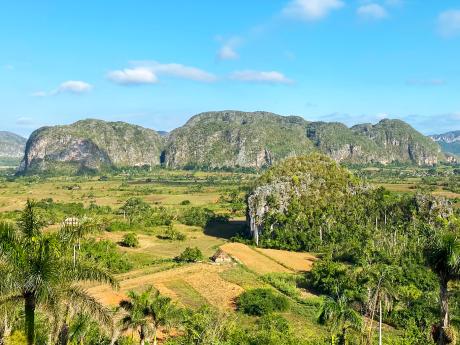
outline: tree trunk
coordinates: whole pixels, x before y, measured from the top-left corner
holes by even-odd
[[[64,322],[61,328],[59,335],[59,345],[66,345],[68,344],[69,336],[69,328],[66,322]]]
[[[145,331],[143,326],[141,326],[140,329],[139,333],[140,339],[140,345],[144,345],[145,343],[145,338],[146,336]]]
[[[153,345],[157,345],[157,330],[158,329],[154,328],[153,333]]]
[[[35,297],[33,293],[27,293],[24,295],[25,305],[25,325],[27,341],[27,345],[34,345],[35,339],[35,314],[36,302]]]
[[[382,345],[382,302],[380,298],[379,305],[379,345]]]
[[[4,320],[4,325],[3,338],[5,339],[7,338],[11,335],[12,327],[13,326],[8,323],[8,317],[9,316],[5,315]]]
[[[440,277],[440,309],[441,313],[440,328],[438,340],[438,345],[445,345],[445,331],[449,326],[449,316],[448,293],[448,280],[444,277]]]

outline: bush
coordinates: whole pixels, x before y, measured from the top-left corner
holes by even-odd
[[[133,266],[131,262],[127,259],[125,255],[120,252],[115,243],[107,240],[103,240],[97,241],[93,239],[90,239],[83,242],[81,248],[81,254],[85,259],[93,261],[107,269],[112,273],[123,273],[129,271]]]
[[[191,204],[190,200],[184,200],[179,204],[185,206],[187,205],[190,205]]]
[[[208,223],[214,216],[214,212],[208,209],[199,207],[192,207],[185,210],[181,218],[181,222],[186,225],[192,226],[196,226],[205,227]]]
[[[203,255],[200,249],[196,247],[192,248],[191,247],[187,247],[179,256],[175,258],[177,260],[175,261],[184,262],[197,262],[202,260],[203,259]]]
[[[139,246],[139,241],[136,234],[134,233],[128,233],[123,236],[123,240],[121,241],[121,245],[127,247],[134,248]]]
[[[272,289],[262,288],[256,288],[258,289],[249,290],[243,293],[238,297],[237,302],[238,311],[239,310],[249,315],[261,316],[268,314],[272,312],[281,311],[286,311],[289,307],[289,303],[288,299],[284,296],[274,292]]]
[[[172,240],[183,241],[186,239],[186,235],[182,233],[175,229],[174,228],[172,224],[168,226],[166,230],[163,234],[156,236],[161,239]]]

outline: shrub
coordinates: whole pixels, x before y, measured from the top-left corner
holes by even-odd
[[[205,208],[197,207],[192,207],[185,210],[181,218],[181,222],[186,225],[192,226],[196,226],[205,227],[209,221],[209,220],[213,218],[214,214],[211,210]]]
[[[196,247],[192,248],[191,247],[187,247],[179,256],[175,258],[177,260],[175,261],[184,262],[197,262],[202,260],[203,259],[203,255],[200,249]]]
[[[237,302],[238,311],[239,310],[249,315],[261,316],[268,314],[272,312],[281,311],[286,311],[289,307],[289,303],[288,299],[284,296],[274,292],[272,289],[262,288],[256,288],[258,289],[249,290],[243,293],[238,297]]]
[[[163,239],[172,240],[183,241],[186,239],[186,235],[175,229],[174,228],[172,224],[170,224],[167,228],[163,234],[157,236],[158,238]]]
[[[191,204],[190,200],[184,200],[179,204],[181,205],[185,205],[183,206],[187,205],[190,205]]]
[[[128,271],[133,267],[132,263],[128,260],[124,254],[120,252],[115,243],[107,240],[103,240],[97,241],[94,239],[88,239],[83,242],[81,248],[81,254],[85,259],[93,261],[107,269],[113,273],[123,273]]]
[[[128,233],[123,236],[123,239],[120,244],[126,247],[134,248],[139,246],[139,241],[136,234],[134,233]]]

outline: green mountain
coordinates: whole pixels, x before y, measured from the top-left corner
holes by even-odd
[[[438,143],[443,151],[443,152],[452,154],[456,155],[460,155],[460,131],[451,131],[453,132],[449,132],[439,135],[432,135],[431,137],[434,141]]]
[[[26,139],[20,136],[13,133],[4,131],[0,131],[0,164],[3,165],[18,164],[20,160],[23,156],[26,143]]]
[[[172,131],[169,135],[165,150],[164,159],[166,166],[175,168],[182,167],[208,167],[212,168],[233,167],[246,167],[259,168],[270,165],[275,161],[290,156],[306,154],[315,150],[313,143],[305,136],[308,124],[303,118],[291,116],[285,117],[266,112],[257,112],[251,113],[236,111],[224,111],[202,113],[191,118],[184,126]]]
[[[77,122],[71,125],[48,127],[44,127],[37,130],[32,134],[27,142],[24,158],[19,171],[23,173],[46,172],[61,173],[74,173],[86,170],[100,170],[106,168],[148,165],[152,166],[159,165],[163,139],[155,131],[137,126],[121,122],[108,122],[90,119]]]
[[[381,151],[382,155],[379,160],[381,163],[402,162],[411,162],[418,165],[432,165],[445,158],[441,152],[440,147],[429,138],[420,133],[403,121],[397,120],[384,119],[375,125],[367,124],[355,126],[351,128],[355,133],[366,136],[374,142]]]
[[[308,122],[299,117],[290,116],[286,117],[266,112],[257,112],[223,111],[221,112],[208,112],[194,116],[183,126],[173,131],[169,134],[164,153],[164,162],[168,167],[177,168],[190,166],[215,168],[230,167],[249,167],[258,168],[270,165],[286,157],[315,152],[325,153],[338,162],[357,163],[384,163],[398,162],[422,165],[432,165],[445,158],[438,145],[402,121],[396,120],[383,120],[376,125],[368,124],[359,125],[349,128],[340,123]]]
[[[199,114],[191,118],[185,125],[166,134],[121,122],[108,122],[97,120],[84,120],[65,126],[44,127],[34,132],[28,140],[23,161],[20,168],[21,173],[48,172],[70,174],[87,170],[100,170],[106,168],[164,164],[171,168],[261,168],[269,166],[287,157],[304,155],[315,152],[324,153],[338,162],[366,164],[399,162],[423,165],[432,165],[445,158],[437,144],[431,139],[422,135],[407,124],[398,120],[383,120],[376,125],[364,124],[349,128],[341,123],[309,122],[300,117],[292,116],[282,116],[267,112],[220,111]]]

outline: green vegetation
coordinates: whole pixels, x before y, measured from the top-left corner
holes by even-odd
[[[459,213],[457,188],[459,175],[457,166],[417,167],[399,164],[367,166],[349,165],[352,173],[323,156],[290,159],[258,175],[240,172],[124,168],[99,176],[39,176],[13,177],[6,171],[0,175],[0,220],[20,238],[24,215],[22,211],[29,197],[38,200],[32,208],[40,234],[30,246],[39,249],[21,252],[42,268],[43,280],[52,289],[38,293],[34,321],[35,345],[54,343],[102,345],[140,344],[142,335],[146,344],[153,344],[156,334],[159,343],[171,345],[294,345],[369,344],[378,343],[378,329],[381,314],[384,345],[432,344],[434,340],[447,342],[455,337],[460,325],[460,299],[457,257]],[[3,277],[14,277],[3,273],[6,263],[14,273],[15,287],[0,280],[0,342],[23,344],[27,340],[25,306],[18,289],[31,271],[24,260],[14,260],[5,246],[0,245],[0,268]],[[255,249],[229,242],[231,238],[251,243],[244,219],[247,202],[257,189],[259,198],[253,205],[262,205],[256,223],[260,231],[259,246],[284,249],[289,251]],[[104,284],[76,279],[75,267],[85,266],[93,274],[116,275],[121,288],[117,291]],[[228,246],[243,247],[232,262],[215,264],[206,259]],[[136,249],[117,245],[132,236],[141,241]],[[85,292],[87,298],[66,294],[68,286]],[[144,287],[154,285],[148,293]]]
[[[282,295],[278,294],[271,289],[261,288],[250,290],[245,292],[238,297],[237,304],[239,310],[249,315],[262,316],[274,312],[279,312],[286,311],[289,307],[289,302],[287,298]]]
[[[87,311],[107,323],[110,317],[108,310],[88,295],[76,283],[84,281],[95,281],[104,282],[116,287],[117,283],[111,275],[94,265],[81,261],[71,261],[71,250],[73,243],[67,239],[66,232],[51,234],[44,233],[42,229],[43,224],[37,216],[32,202],[28,202],[16,226],[5,223],[0,224],[0,248],[1,272],[0,293],[2,297],[2,303],[16,304],[19,300],[24,303],[25,332],[28,345],[35,344],[35,317],[38,307],[49,308],[56,317],[65,309],[76,308]],[[62,319],[55,319],[56,326],[66,328],[66,318]]]
[[[203,255],[200,249],[196,247],[192,248],[188,247],[177,257],[176,256],[176,261],[181,262],[189,262],[187,263],[193,262],[197,262],[203,260]]]
[[[137,235],[134,233],[128,233],[124,235],[122,241],[119,243],[123,246],[131,248],[135,248],[139,247],[139,241]]]

